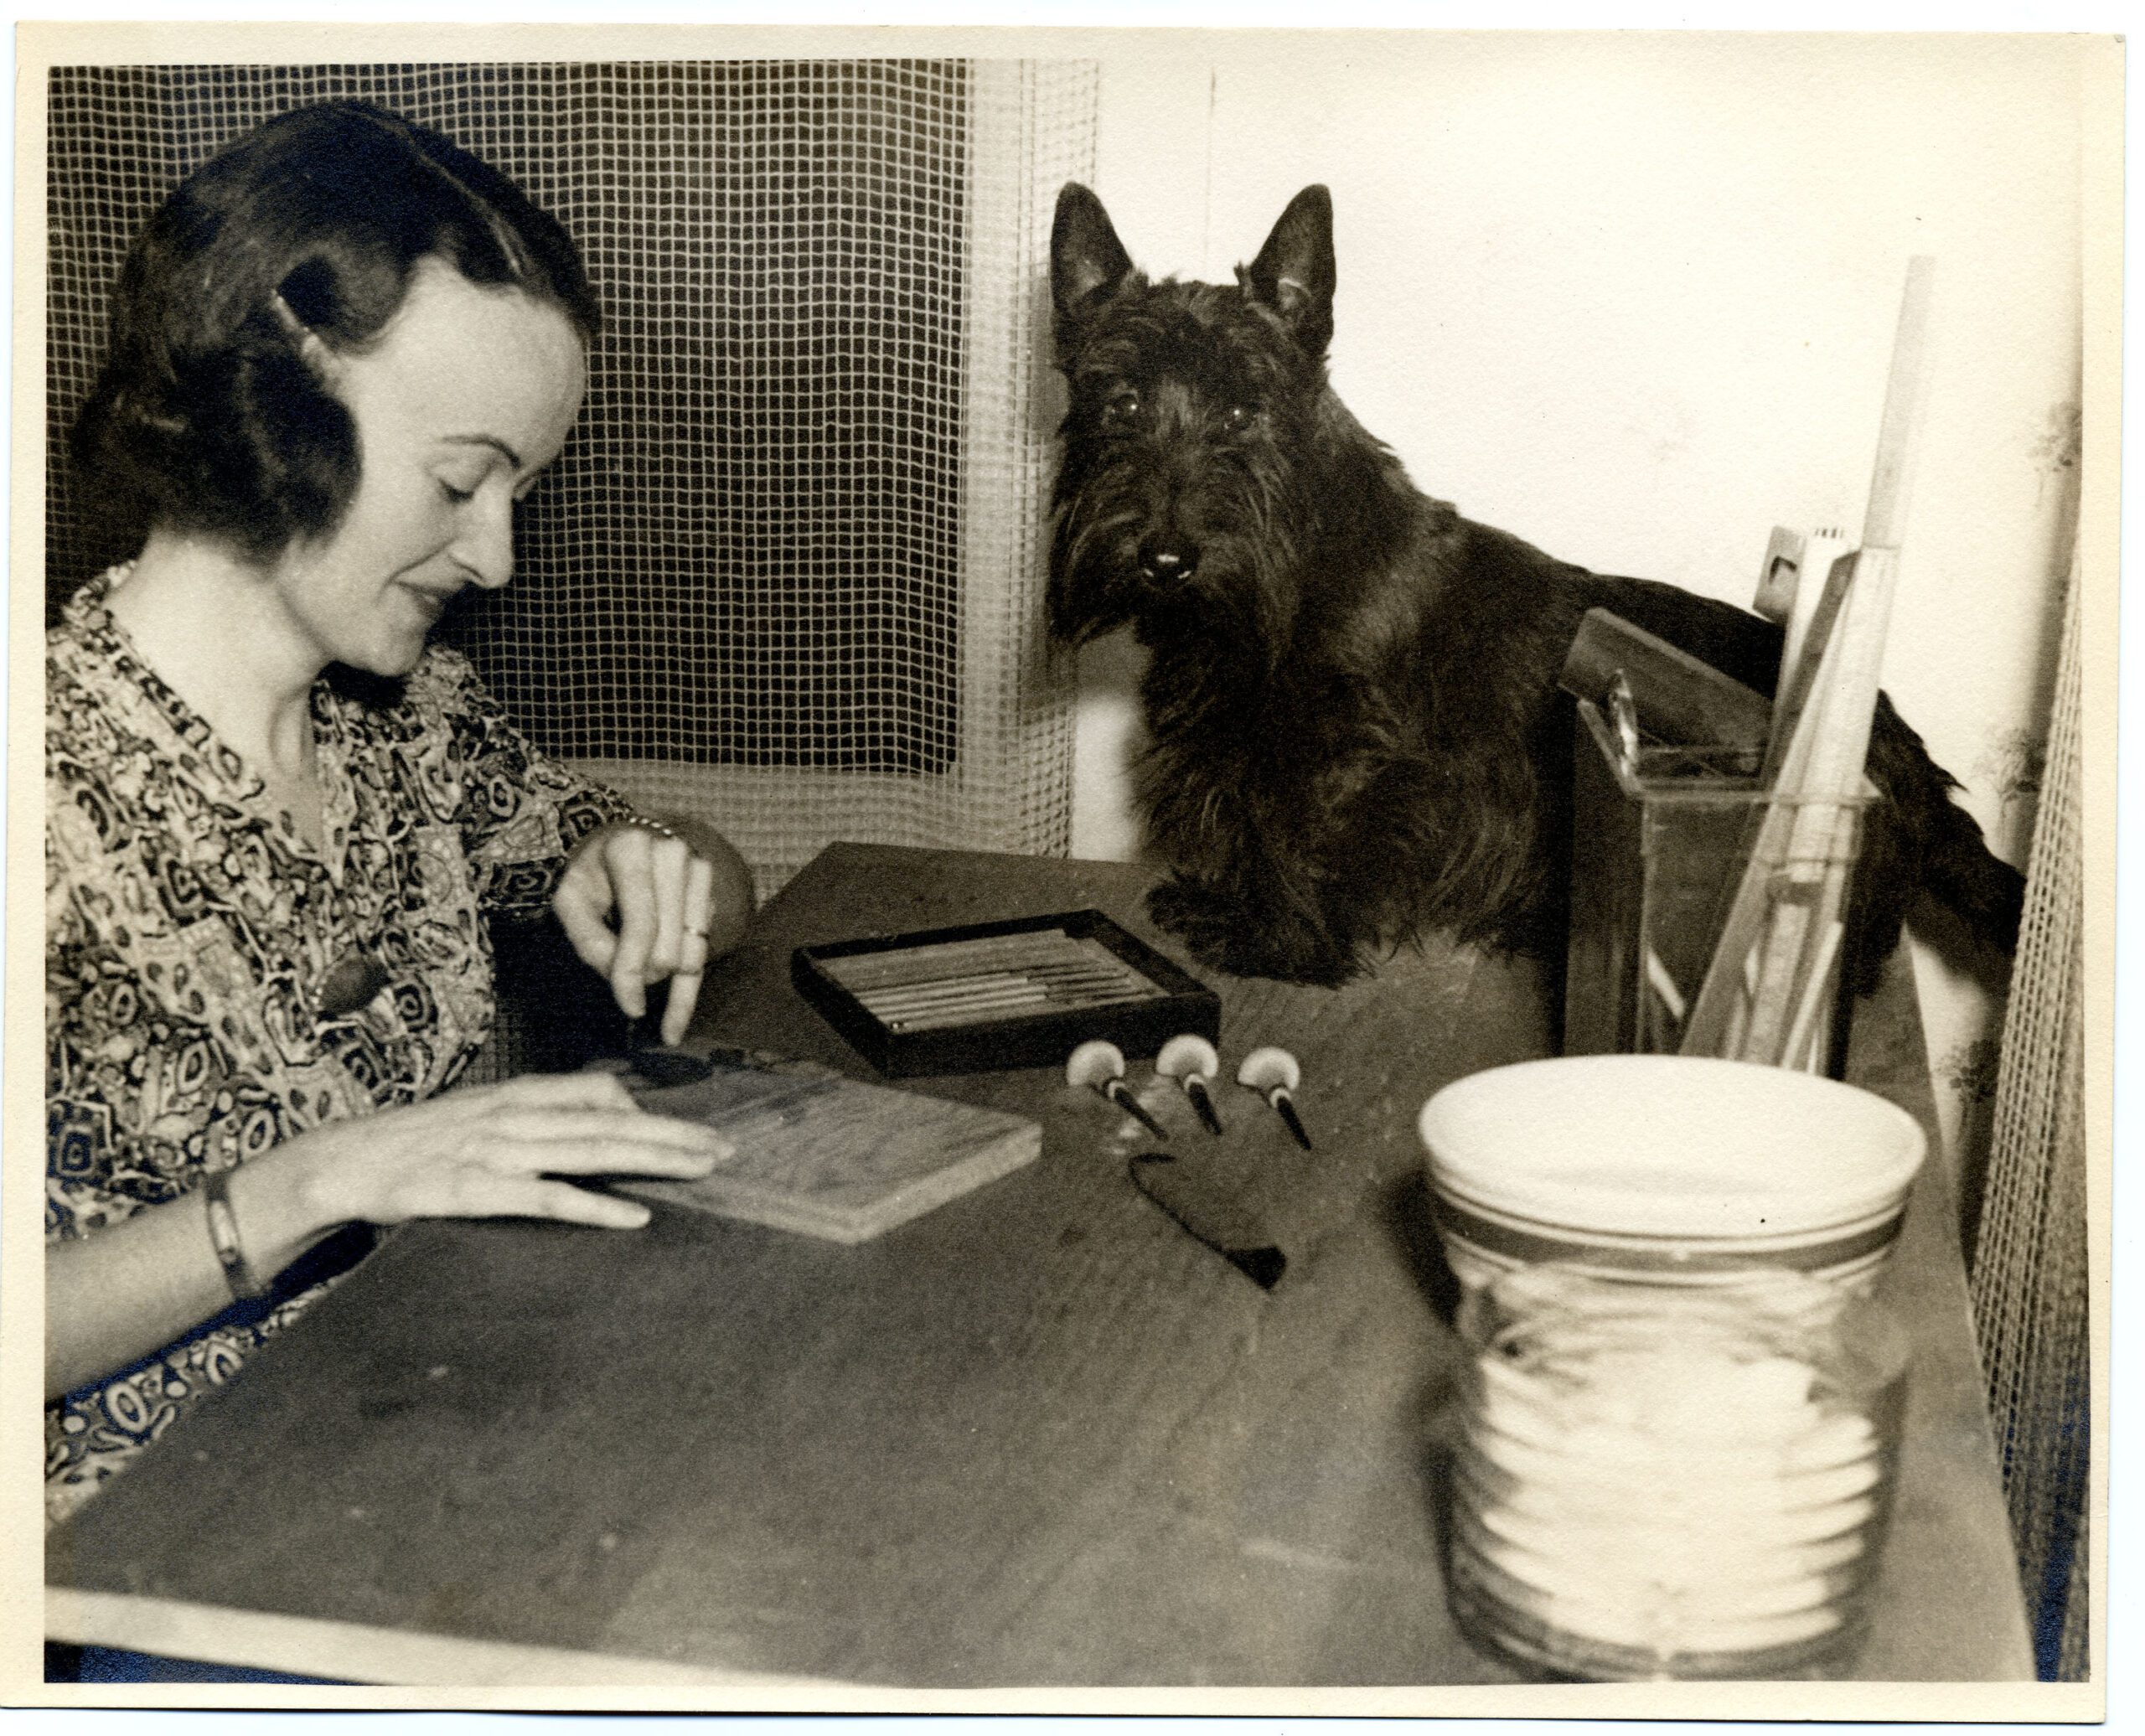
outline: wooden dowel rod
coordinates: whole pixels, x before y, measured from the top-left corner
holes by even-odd
[[[1792,785],[1783,778],[1775,793],[1795,802],[1821,804],[1848,799],[1862,787],[1896,576],[1897,550],[1881,547],[1861,550],[1853,558],[1853,583],[1840,619],[1830,637],[1817,686],[1806,705],[1806,721],[1814,723],[1810,752]],[[1806,827],[1798,834],[1797,855],[1808,855],[1801,840],[1817,841]],[[1830,813],[1817,813],[1812,818],[1830,824]]]
[[[1786,598],[1786,612],[1781,616],[1783,639],[1762,779],[1770,787],[1795,726],[1813,688],[1824,650],[1842,607],[1853,568],[1843,564],[1853,550],[1843,537],[1828,531],[1794,539],[1793,548],[1802,565],[1793,592]],[[1774,535],[1775,545],[1785,534],[1776,530]]]
[[[930,945],[881,953],[844,956],[819,961],[824,969],[848,987],[881,986],[897,981],[918,980],[960,969],[1059,961],[1114,958],[1115,955],[1095,943],[1052,931]]]
[[[1145,981],[1129,971],[1097,972],[1074,974],[1014,974],[976,977],[920,988],[866,993],[856,996],[861,1005],[874,1013],[897,1013],[974,997],[979,995],[1012,989],[1076,995],[1103,989],[1146,987]]]
[[[1730,990],[1733,999],[1727,1017],[1726,1041],[1706,1052],[1735,1057],[1742,1052],[1750,1020],[1753,995],[1755,988],[1757,959],[1755,952],[1745,951]]]
[[[1097,993],[1128,989],[1160,992],[1146,983],[1130,978],[1114,977],[1091,981],[1046,983],[1013,979],[1000,983],[985,983],[958,993],[862,1001],[867,1010],[877,1015],[898,1014],[932,1008],[952,1003],[1010,995],[1078,998]]]
[[[1092,997],[1029,996],[974,1004],[886,1021],[889,1030],[908,1032],[943,1029],[956,1026],[1044,1013],[1075,1012],[1152,997],[1156,991],[1143,989],[1115,992]]]
[[[1813,908],[1822,896],[1822,887],[1812,887],[1774,899],[1765,938],[1759,950],[1755,985],[1752,992],[1750,1016],[1737,1048],[1739,1058],[1776,1064],[1796,1009],[1800,991],[1799,972],[1812,927]]]
[[[1928,384],[1928,340],[1935,264],[1933,257],[1923,255],[1910,257],[1899,313],[1862,539],[1863,548],[1898,549],[1902,537]]]
[[[1818,1015],[1827,1000],[1827,989],[1831,981],[1844,933],[1844,922],[1835,917],[1825,926],[1816,958],[1812,961],[1788,1034],[1778,1057],[1778,1064],[1800,1067],[1806,1066],[1806,1055]]]
[[[882,984],[861,985],[851,990],[861,999],[923,992],[990,981],[1016,980],[1048,980],[1069,977],[1136,975],[1129,967],[1115,960],[1071,960],[995,965]]]
[[[1787,750],[1821,684],[1827,652],[1834,640],[1855,569],[1851,554],[1830,562],[1791,664],[1786,645],[1773,706],[1773,731],[1768,743],[1762,777],[1768,788],[1778,787]]]
[[[1752,953],[1765,928],[1777,873],[1787,859],[1796,817],[1789,804],[1776,799],[1765,803],[1745,872],[1739,885],[1684,1031],[1680,1052],[1688,1055],[1733,1056],[1740,1053],[1750,991],[1745,979]],[[1816,706],[1806,705],[1791,740],[1775,788],[1789,788],[1801,780],[1816,732]]]
[[[958,942],[940,943],[883,953],[839,957],[821,961],[827,969],[839,974],[861,974],[929,967],[936,968],[959,962],[1059,956],[1080,950],[1080,943],[1062,933],[1053,932],[984,938]]]

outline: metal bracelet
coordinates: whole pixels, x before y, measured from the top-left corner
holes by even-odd
[[[210,1173],[203,1188],[207,1226],[211,1243],[234,1297],[240,1301],[256,1300],[266,1292],[246,1256],[229,1193],[232,1170],[228,1169]]]

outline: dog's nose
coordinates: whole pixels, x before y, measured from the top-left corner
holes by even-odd
[[[1139,555],[1143,569],[1157,580],[1173,580],[1188,577],[1196,570],[1199,552],[1197,545],[1184,539],[1155,540],[1142,544]]]

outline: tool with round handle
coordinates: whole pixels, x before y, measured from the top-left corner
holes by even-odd
[[[1219,1073],[1219,1057],[1212,1043],[1197,1034],[1186,1033],[1171,1038],[1161,1049],[1155,1062],[1156,1072],[1176,1080],[1191,1099],[1207,1131],[1218,1136],[1224,1131],[1208,1083]]]
[[[1125,1059],[1117,1046],[1105,1040],[1097,1039],[1082,1042],[1069,1056],[1066,1068],[1067,1081],[1074,1086],[1091,1088],[1141,1123],[1158,1137],[1166,1139],[1169,1134],[1138,1102],[1124,1080]]]
[[[1313,1147],[1293,1102],[1292,1092],[1300,1084],[1300,1069],[1295,1057],[1285,1050],[1273,1046],[1261,1046],[1247,1054],[1237,1072],[1238,1082],[1264,1094],[1302,1148],[1309,1150]]]

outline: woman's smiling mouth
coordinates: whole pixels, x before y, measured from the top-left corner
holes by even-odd
[[[441,589],[402,581],[398,586],[413,599],[428,624],[437,621],[463,587],[458,585],[448,589]]]

